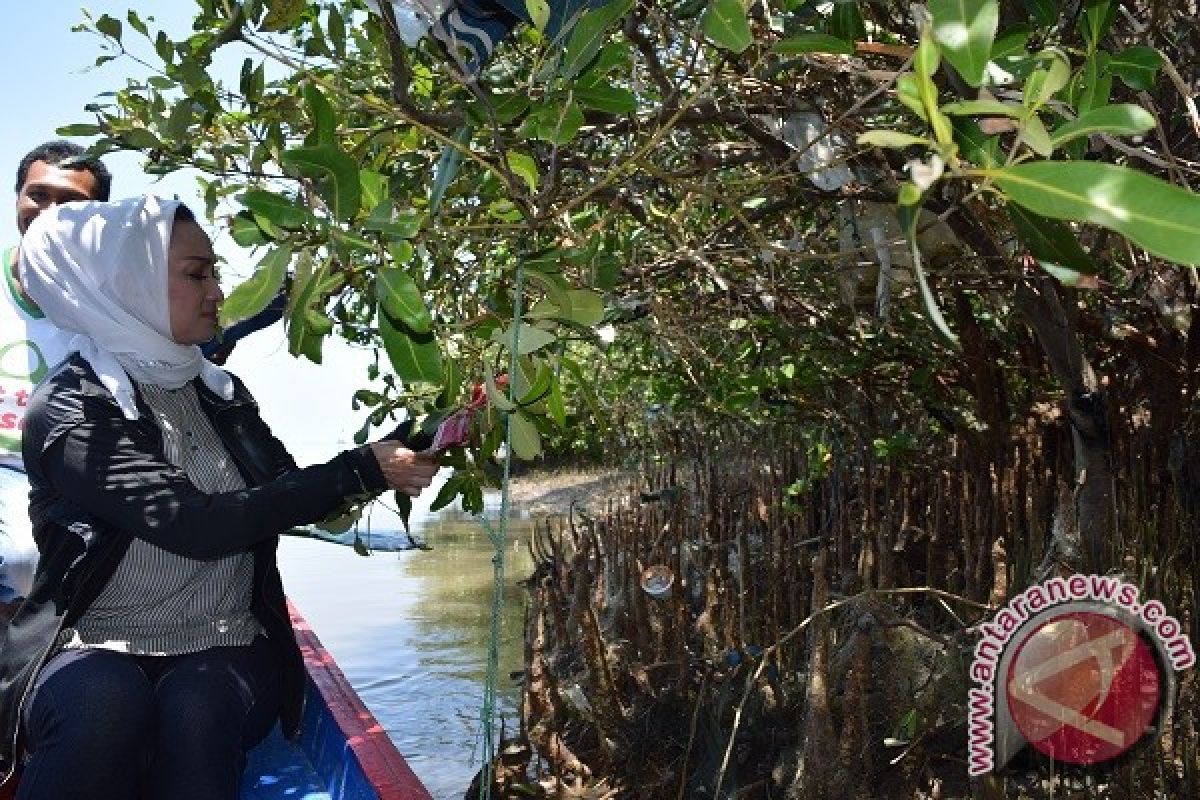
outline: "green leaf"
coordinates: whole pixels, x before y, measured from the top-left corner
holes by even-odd
[[[843,0],[835,3],[828,22],[828,31],[837,38],[847,41],[859,41],[867,38],[865,24],[857,0]]]
[[[454,141],[457,146],[446,145],[443,149],[435,168],[434,179],[430,189],[429,207],[432,212],[436,212],[439,208],[446,192],[456,176],[463,160],[462,148],[469,147],[473,127],[468,124],[459,129],[454,136]]]
[[[1016,119],[1024,116],[1027,112],[1022,106],[996,100],[968,100],[954,102],[943,105],[941,109],[943,113],[953,116],[1002,116]]]
[[[560,73],[567,80],[573,79],[589,65],[598,54],[607,39],[609,29],[629,12],[633,4],[633,0],[615,0],[607,4],[587,11],[579,20],[572,31],[564,51]]]
[[[712,0],[702,18],[702,30],[717,47],[740,53],[749,47],[753,40],[745,9],[740,0]]]
[[[565,405],[559,380],[555,379],[551,385],[550,389],[550,393],[547,399],[547,412],[549,416],[559,427],[565,429],[566,425],[566,414]]]
[[[67,137],[87,137],[101,134],[103,131],[99,125],[87,123],[78,123],[58,127],[55,131],[56,135]]]
[[[1028,26],[1024,25],[1013,26],[1013,27],[998,35],[992,45],[991,56],[992,60],[997,60],[1013,56],[1025,55],[1032,32]]]
[[[239,321],[253,316],[263,310],[278,294],[283,284],[292,256],[290,248],[282,245],[271,250],[260,260],[254,275],[235,288],[225,300],[220,309],[219,320],[222,327],[227,327]]]
[[[1021,123],[1019,138],[1039,156],[1048,157],[1052,154],[1054,147],[1049,134],[1041,120],[1036,114],[1032,114]]]
[[[537,163],[532,156],[516,151],[509,151],[506,158],[509,169],[524,180],[530,192],[533,193],[537,191],[539,177]]]
[[[857,144],[864,146],[901,149],[916,145],[927,147],[933,147],[935,143],[924,137],[916,136],[896,131],[884,130],[872,130],[860,134],[857,138]]]
[[[899,76],[896,81],[896,99],[916,114],[923,120],[928,120],[925,107],[921,99],[917,76],[909,72]]]
[[[456,472],[443,484],[430,506],[430,511],[437,511],[449,505],[458,494],[463,482],[461,477]]]
[[[307,311],[315,305],[320,296],[318,290],[329,271],[329,264],[325,263],[313,270],[311,258],[302,250],[296,260],[292,291],[288,298],[287,324],[288,334],[288,354],[304,356],[314,363],[322,363],[322,345],[326,339],[307,329]]]
[[[513,347],[514,333],[519,331],[516,342],[519,355],[524,356],[543,348],[557,341],[554,334],[525,323],[520,323],[519,327],[510,325],[502,331],[498,330],[492,333],[491,340],[503,345],[511,351]]]
[[[309,134],[305,139],[305,144],[310,146],[323,145],[331,145],[335,144],[336,114],[329,101],[315,83],[309,82],[304,86],[304,96],[312,123],[312,127]]]
[[[1053,26],[1058,21],[1059,11],[1057,0],[1022,0],[1035,23],[1039,27],[1048,28]]]
[[[358,212],[361,202],[361,190],[358,165],[355,160],[335,145],[326,144],[309,147],[301,147],[286,151],[282,157],[283,163],[302,175],[316,179],[318,191],[335,217],[348,222]]]
[[[1149,91],[1154,87],[1158,71],[1162,65],[1162,56],[1156,49],[1144,46],[1133,46],[1111,56],[1108,68],[1131,88],[1138,91]]]
[[[248,248],[266,244],[269,240],[251,213],[246,211],[241,211],[232,218],[230,229],[230,235],[239,246]]]
[[[1034,257],[1040,261],[1060,265],[1082,273],[1095,274],[1097,270],[1095,265],[1079,243],[1077,238],[1068,226],[1062,222],[1035,214],[1015,204],[1007,204],[1007,211],[1020,240]]]
[[[411,534],[410,520],[412,511],[412,497],[397,490],[394,494],[394,500],[398,514],[400,518],[406,534]]]
[[[546,363],[542,363],[538,369],[533,382],[523,386],[518,386],[519,392],[518,404],[522,407],[527,407],[538,403],[547,398],[550,391],[553,379],[553,372]],[[518,374],[524,374],[524,370],[518,370]]]
[[[953,120],[955,142],[959,145],[961,156],[975,164],[986,168],[998,165],[1002,160],[1000,153],[999,138],[994,135],[990,136],[984,132],[976,120],[964,117],[960,117]]]
[[[623,115],[632,113],[637,110],[637,103],[636,96],[629,90],[602,84],[595,84],[584,86],[576,86],[573,95],[582,107],[618,115]]]
[[[914,57],[915,87],[924,112],[923,116],[929,123],[939,144],[948,144],[952,142],[953,132],[950,122],[938,107],[937,90],[932,78],[940,63],[938,50],[928,29],[923,33]]]
[[[126,18],[131,27],[144,36],[149,36],[147,27],[138,14],[133,10],[128,10]]]
[[[543,32],[550,17],[550,8],[546,0],[524,0],[526,9],[529,14],[531,22],[536,29]]]
[[[381,308],[388,316],[404,325],[417,334],[425,334],[432,330],[432,318],[425,304],[424,299],[414,279],[404,270],[394,266],[388,266],[379,270],[376,284],[376,288]],[[401,264],[400,260],[393,255],[394,261]]]
[[[1010,200],[1042,216],[1093,223],[1114,230],[1154,255],[1183,264],[1200,265],[1200,196],[1130,168],[1095,162],[1064,162],[1042,161],[983,171],[983,175],[992,179]]]
[[[159,138],[147,128],[134,127],[119,132],[119,138],[126,147],[131,149],[150,150],[160,149],[164,146]]]
[[[603,297],[596,292],[586,289],[573,289],[568,292],[571,304],[569,315],[569,319],[579,325],[586,327],[591,327],[597,325],[603,320],[605,312]]]
[[[105,35],[119,42],[122,36],[123,26],[121,21],[104,13],[95,23],[96,30]]]
[[[898,193],[898,212],[901,228],[906,238],[919,290],[929,318],[935,329],[952,345],[957,345],[958,339],[946,322],[935,297],[927,281],[922,265],[921,253],[917,241],[917,225],[920,218],[921,204],[921,192],[916,185],[908,182],[902,184]]]
[[[1036,69],[1030,76],[1023,87],[1023,103],[1027,110],[1034,111],[1038,110],[1070,81],[1070,66],[1065,56],[1055,51],[1047,51],[1051,62],[1048,67]]]
[[[292,28],[301,20],[307,8],[307,0],[267,0],[268,13],[264,18],[260,26],[263,31],[282,31]]]
[[[305,313],[305,319],[306,327],[316,335],[324,337],[333,331],[333,322],[327,314],[318,311],[314,309],[307,309]]]
[[[186,138],[188,130],[195,118],[195,111],[192,99],[185,97],[176,102],[167,121],[166,131],[172,139],[181,140]]]
[[[792,36],[777,43],[771,48],[772,52],[786,56],[794,56],[811,53],[821,53],[853,55],[856,51],[853,43],[825,33],[809,32]]]
[[[510,428],[510,443],[512,450],[512,455],[521,460],[532,460],[541,454],[542,449],[541,436],[531,419],[522,411],[510,412],[509,418]]]
[[[1083,15],[1082,35],[1090,51],[1094,51],[1108,32],[1115,18],[1117,11],[1116,5],[1109,0],[1085,0]]]
[[[547,103],[529,114],[519,131],[521,135],[555,144],[562,145],[570,142],[585,122],[584,116],[577,103],[572,102],[564,108],[560,103]]]
[[[988,62],[991,58],[992,46],[998,23],[998,0],[930,0],[928,6],[933,18],[933,34],[946,58],[972,87],[981,85]]]
[[[372,213],[383,206],[382,212],[390,221],[391,213],[391,205],[389,201],[389,180],[387,176],[373,170],[364,169],[359,172],[362,200],[362,209]]]
[[[316,220],[309,210],[294,203],[290,198],[263,189],[249,189],[238,198],[243,205],[257,216],[259,216],[280,227],[292,229],[302,228]]]
[[[381,309],[378,315],[379,331],[388,357],[397,376],[406,384],[421,382],[440,385],[443,375],[440,351],[436,340],[432,333],[419,334],[393,323],[390,317]]]
[[[500,391],[495,381],[495,378],[489,370],[485,375],[485,391],[491,406],[501,411],[507,412],[515,409],[516,405],[510,400],[506,394]]]
[[[1068,87],[1067,100],[1075,109],[1078,114],[1082,114],[1092,109],[1107,105],[1111,92],[1113,76],[1109,68],[1110,55],[1101,49],[1088,58],[1073,77]]]
[[[1116,104],[1094,109],[1061,126],[1054,131],[1051,138],[1055,148],[1075,138],[1098,133],[1108,133],[1118,135],[1136,135],[1152,129],[1156,124],[1153,116],[1147,111],[1139,106],[1131,104]]]

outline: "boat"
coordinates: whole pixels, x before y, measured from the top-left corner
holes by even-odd
[[[303,656],[307,674],[306,698],[301,737],[296,743],[285,740],[278,727],[248,755],[240,800],[433,800],[373,714],[366,707],[294,604],[289,603],[292,626]]]
[[[301,737],[293,743],[282,737],[278,724],[269,736],[249,753],[239,800],[433,800],[431,796],[351,685],[298,610],[289,602],[291,620],[307,671],[305,707]],[[12,785],[0,788],[0,800],[11,799]]]

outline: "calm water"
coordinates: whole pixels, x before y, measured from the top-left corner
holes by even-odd
[[[358,556],[352,549],[309,540],[285,538],[279,554],[286,590],[366,703],[436,800],[460,800],[479,767],[478,738],[489,629],[492,583],[492,544],[477,521],[458,512],[447,511],[413,520],[414,528],[434,549]],[[514,584],[530,574],[531,560],[526,547],[531,521],[516,519],[509,522],[511,544],[506,549],[506,599],[500,669],[500,708],[512,731],[518,692],[508,673],[523,668],[523,626],[526,591]]]

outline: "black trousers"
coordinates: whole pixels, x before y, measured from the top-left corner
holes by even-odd
[[[107,650],[66,650],[53,657],[40,672],[24,715],[25,749],[28,754],[16,800],[237,800],[246,752],[267,735],[277,718],[279,670],[271,646],[262,635],[245,647],[219,647],[180,656],[135,656]]]

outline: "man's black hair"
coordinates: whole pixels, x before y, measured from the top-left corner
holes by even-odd
[[[35,162],[42,161],[49,165],[68,170],[85,170],[91,173],[95,179],[96,193],[94,200],[105,201],[109,199],[112,178],[108,169],[99,159],[87,156],[85,149],[78,145],[64,140],[53,140],[42,144],[27,153],[19,164],[16,177],[15,192],[20,193],[26,182],[29,170]]]

